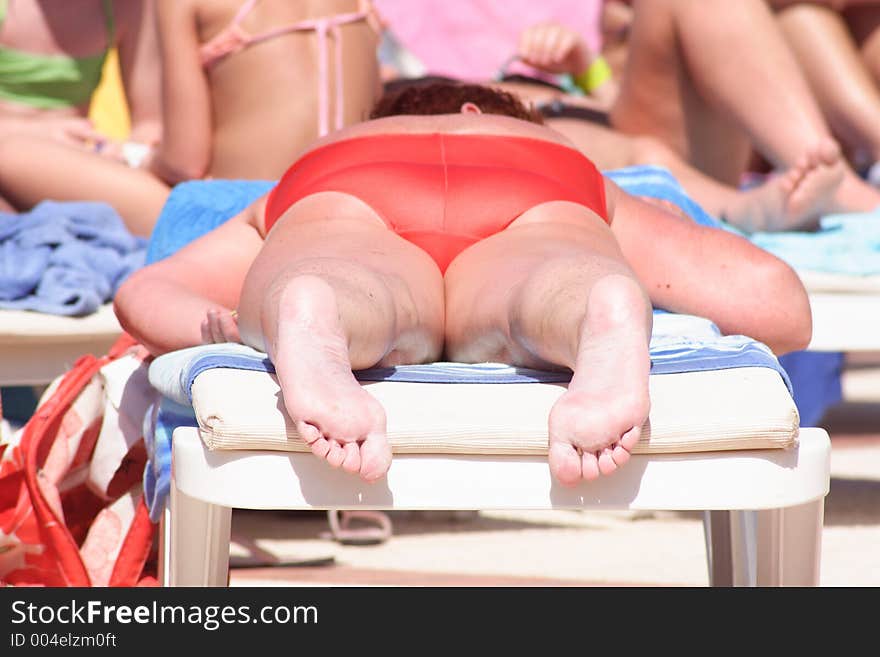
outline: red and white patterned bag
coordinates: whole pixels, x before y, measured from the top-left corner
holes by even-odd
[[[12,436],[0,436],[0,584],[59,586],[130,586],[155,584],[155,559],[150,559],[155,528],[149,519],[140,487],[146,458],[141,430],[144,413],[154,394],[146,379],[147,352],[125,334],[104,357],[82,356],[71,369],[50,386],[28,423]]]

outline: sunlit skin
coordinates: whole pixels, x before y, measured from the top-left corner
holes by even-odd
[[[533,367],[570,369],[572,381],[549,415],[549,465],[557,482],[566,486],[612,473],[628,460],[650,410],[648,387],[651,304],[711,318],[724,332],[752,335],[780,353],[805,346],[811,332],[808,300],[799,279],[786,264],[729,232],[705,228],[630,195],[604,180],[610,225],[584,206],[552,200],[527,210],[505,229],[463,250],[443,275],[428,254],[388,229],[371,207],[355,197],[332,191],[305,197],[289,208],[266,235],[264,223],[265,198],[176,254],[133,275],[116,296],[116,310],[124,328],[156,354],[205,342],[240,341],[267,352],[275,364],[286,408],[299,433],[320,459],[372,482],[383,477],[392,463],[383,407],[353,378],[352,369],[449,359],[465,362],[500,361]],[[371,134],[422,133],[513,135],[571,145],[563,136],[543,126],[508,117],[483,114],[470,102],[457,114],[388,117],[351,126],[315,145]],[[161,299],[163,314],[149,312]]]

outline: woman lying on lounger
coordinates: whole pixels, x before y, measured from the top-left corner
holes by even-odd
[[[723,332],[751,335],[779,353],[805,347],[812,333],[808,299],[798,278],[786,264],[728,232],[704,228],[629,195],[601,176],[593,164],[513,97],[478,85],[435,85],[380,99],[370,120],[324,137],[294,163],[272,192],[223,225],[168,258],[135,273],[117,294],[116,310],[124,328],[156,354],[205,342],[240,341],[267,352],[275,365],[286,408],[300,436],[328,463],[374,481],[384,475],[392,462],[382,407],[355,379],[351,370],[448,359],[463,362],[501,361],[534,368],[569,368],[574,376],[549,416],[549,464],[556,479],[567,486],[611,472],[627,461],[648,415],[649,342],[653,305],[711,318]]]

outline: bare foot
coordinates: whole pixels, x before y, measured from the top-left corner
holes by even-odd
[[[822,215],[838,210],[835,199],[845,175],[845,168],[837,145],[828,141],[802,157],[795,166],[783,173],[773,177],[760,186],[737,194],[734,201],[723,212],[723,219],[747,232],[795,230],[815,227]]]
[[[649,332],[645,319],[646,303],[642,292],[634,282],[621,276],[611,275],[595,284],[592,290],[582,331],[574,374],[568,389],[552,408],[549,417],[549,464],[554,477],[563,485],[574,486],[584,479],[591,480],[602,474],[610,474],[629,459],[631,450],[640,439],[642,426],[648,415],[650,404],[648,386],[650,359],[648,350]]]
[[[357,473],[367,481],[373,481],[385,475],[391,464],[391,450],[386,437],[386,416],[381,404],[360,386],[352,373],[347,341],[339,322],[339,314],[333,289],[324,281],[313,276],[300,276],[290,280],[282,291],[278,314],[278,345],[274,357],[286,408],[301,438],[310,445],[313,453],[335,467],[341,467],[348,472]]]
[[[835,197],[834,211],[843,213],[848,212],[873,212],[880,206],[880,190],[860,178],[852,170],[848,169]]]

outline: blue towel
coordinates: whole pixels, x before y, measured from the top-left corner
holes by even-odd
[[[272,188],[275,183],[270,181],[225,180],[186,181],[173,188],[164,206],[151,235],[146,258],[147,263],[153,263],[169,256],[184,246],[230,219]]]
[[[605,171],[602,173],[617,184],[625,191],[635,196],[642,196],[669,201],[677,206],[698,224],[718,228],[727,227],[723,222],[709,215],[700,205],[690,198],[674,176],[667,170],[661,167],[644,165]]]
[[[171,480],[171,441],[173,430],[177,427],[187,426],[196,427],[197,423],[192,407],[180,405],[167,398],[163,398],[147,412],[143,429],[148,460],[143,474],[143,485],[144,499],[152,522],[159,522],[170,490]]]
[[[819,230],[814,231],[760,232],[747,235],[735,227],[711,216],[689,196],[668,170],[654,166],[636,166],[603,172],[630,194],[662,199],[672,202],[699,224],[722,228],[749,238],[753,243],[772,253],[796,269],[859,276],[880,274],[880,208],[874,212],[830,215],[821,218]]]
[[[791,392],[791,385],[788,376],[768,347],[745,336],[735,335],[723,336],[714,324],[702,318],[680,315],[656,316],[650,345],[651,375],[658,375],[748,367],[765,367],[777,372]],[[150,366],[150,381],[163,395],[183,405],[191,402],[191,385],[200,374],[211,369],[220,368],[275,373],[275,368],[265,353],[240,344],[213,344],[185,349],[158,357]],[[360,370],[354,373],[358,380],[364,382],[386,381],[416,383],[485,384],[567,383],[571,377],[570,372],[537,370],[496,363],[469,364],[445,362]]]
[[[748,236],[754,243],[773,253],[796,269],[857,276],[880,275],[880,209],[874,212],[824,216],[821,220],[819,229],[814,232],[757,233]]]
[[[145,263],[147,241],[131,235],[117,213],[108,204],[93,202],[65,202],[43,201],[30,212],[19,214],[0,213],[0,308],[35,311],[60,315],[77,316],[91,313],[110,300],[117,289],[129,274]]]

